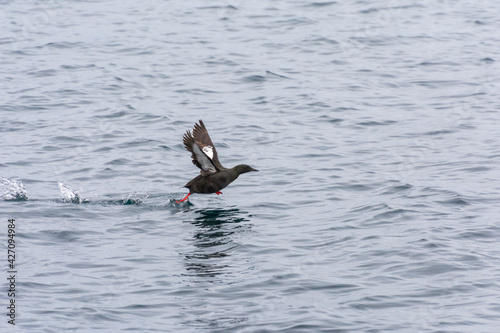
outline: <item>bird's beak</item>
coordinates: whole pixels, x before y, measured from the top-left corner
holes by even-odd
[[[251,167],[251,171],[259,171],[259,170],[252,168]]]

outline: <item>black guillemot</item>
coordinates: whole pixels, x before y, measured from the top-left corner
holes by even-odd
[[[184,134],[183,141],[185,147],[191,154],[193,164],[201,169],[200,174],[183,186],[189,189],[189,193],[181,200],[176,200],[177,203],[187,200],[192,193],[209,194],[211,193],[222,194],[221,190],[226,187],[232,182],[237,179],[240,174],[246,173],[252,171],[259,171],[245,164],[238,165],[230,169],[223,167],[218,158],[218,155],[214,145],[202,120],[199,120],[199,124],[195,123],[192,136],[189,130]]]

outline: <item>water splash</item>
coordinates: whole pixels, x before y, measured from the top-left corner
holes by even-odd
[[[125,199],[121,200],[121,204],[125,205],[129,205],[140,204],[144,202],[149,196],[150,195],[147,195],[143,198],[133,197],[140,195],[137,193],[132,193],[128,195],[127,196]]]
[[[62,197],[64,202],[72,203],[76,203],[80,204],[81,203],[85,201],[83,200],[82,200],[78,191],[74,191],[65,184],[62,182],[58,182],[58,186],[61,192]]]
[[[0,177],[0,200],[7,201],[24,201],[28,200],[27,193],[21,181],[10,180],[6,178]]]

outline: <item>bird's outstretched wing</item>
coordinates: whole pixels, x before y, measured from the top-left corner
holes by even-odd
[[[193,164],[200,168],[203,175],[213,173],[224,168],[219,161],[217,152],[214,146],[206,128],[201,119],[199,123],[194,125],[193,136],[189,130],[184,134],[183,140],[185,148],[192,153]]]

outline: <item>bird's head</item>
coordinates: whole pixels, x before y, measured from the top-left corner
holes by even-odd
[[[258,171],[258,170],[251,167],[249,165],[241,164],[242,165],[238,165],[234,167],[233,166],[233,170],[237,172],[239,174],[241,174],[253,171]]]

